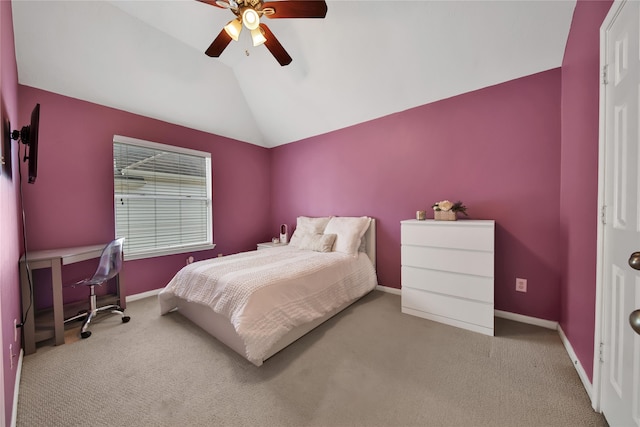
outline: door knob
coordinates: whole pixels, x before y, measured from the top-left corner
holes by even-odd
[[[629,318],[629,322],[633,330],[638,334],[640,334],[640,309],[636,310],[635,310],[630,314]]]
[[[636,270],[640,270],[640,252],[635,252],[631,254],[631,255],[628,262],[631,267]]]

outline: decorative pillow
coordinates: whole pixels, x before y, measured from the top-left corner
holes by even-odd
[[[334,247],[334,251],[355,255],[360,248],[361,240],[369,226],[371,218],[367,217],[332,217],[324,230],[324,234],[335,234],[337,235]]]
[[[300,242],[297,246],[300,249],[306,249],[318,252],[331,252],[335,241],[337,236],[334,234],[306,234],[301,237]]]
[[[316,217],[318,218],[311,217],[299,216],[297,219],[297,223],[296,228],[289,242],[289,246],[299,247],[301,238],[309,234],[322,234],[331,217]]]

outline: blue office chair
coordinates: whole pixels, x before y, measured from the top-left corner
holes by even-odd
[[[87,338],[91,336],[91,331],[88,330],[90,323],[99,313],[109,311],[114,314],[118,314],[122,316],[122,322],[125,323],[129,321],[130,317],[125,315],[122,308],[118,305],[114,304],[100,307],[97,307],[97,300],[94,287],[101,285],[117,275],[121,269],[123,260],[122,259],[123,246],[125,238],[119,238],[109,243],[103,250],[100,257],[98,268],[91,278],[87,278],[75,283],[74,286],[83,285],[90,287],[90,307],[89,311],[81,313],[63,321],[66,323],[82,319],[84,320],[81,330],[81,338]]]

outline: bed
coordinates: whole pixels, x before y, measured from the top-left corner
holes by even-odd
[[[260,366],[267,359],[373,290],[377,284],[375,269],[376,250],[375,220],[368,217],[298,217],[296,229],[291,238],[289,245],[257,250],[192,263],[182,268],[158,295],[162,315],[176,310],[184,316],[255,365]]]

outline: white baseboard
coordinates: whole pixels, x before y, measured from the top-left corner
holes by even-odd
[[[21,348],[18,363],[16,369],[17,369],[14,387],[14,393],[12,411],[11,423],[11,427],[16,427],[17,419],[17,413],[19,393],[19,387],[20,383],[24,352]]]
[[[141,293],[127,296],[126,295],[125,300],[127,303],[141,299],[153,296],[158,295],[162,289],[163,288],[158,288],[160,289],[157,289]]]
[[[494,316],[502,318],[517,321],[523,323],[530,324],[553,330],[557,330],[559,326],[557,322],[523,315],[504,311],[498,310],[494,310]]]
[[[560,326],[558,326],[558,332],[562,342],[582,382],[588,395],[590,400],[592,400],[592,385],[586,373],[566,336]]]
[[[376,288],[376,290],[393,294],[397,295],[401,295],[401,289],[388,287],[387,286],[377,285]]]

